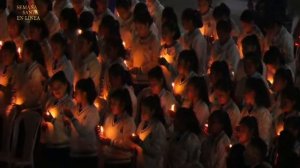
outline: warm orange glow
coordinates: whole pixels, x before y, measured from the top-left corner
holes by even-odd
[[[51,114],[53,118],[56,118],[58,115],[58,109],[56,107],[52,107],[48,109],[48,112],[45,114],[49,115],[47,113],[48,113]]]
[[[132,133],[132,137],[136,137],[136,134],[134,133]]]
[[[175,112],[175,104],[172,105],[170,110],[174,112]]]
[[[81,35],[82,34],[82,30],[80,29],[77,30],[77,35]]]
[[[21,54],[22,50],[19,46],[18,48],[18,52],[20,56]]]
[[[273,84],[274,80],[272,76],[269,76],[267,80],[269,80],[267,81],[271,83],[269,84]]]
[[[207,129],[209,125],[207,123],[204,125]]]
[[[14,104],[17,105],[22,105],[24,103],[24,99],[21,97],[19,97],[17,96],[14,101]]]
[[[231,144],[230,143],[229,148],[232,148],[233,145]]]
[[[123,41],[122,43],[125,49],[126,49],[126,43]]]
[[[276,134],[278,136],[280,136],[280,133],[284,130],[284,126],[282,122],[281,124],[277,125]]]
[[[126,60],[124,60],[124,63],[127,68],[128,68],[128,64]]]
[[[0,49],[2,47],[3,43],[4,42],[0,41]]]
[[[100,135],[103,136],[104,134],[104,127],[102,126],[100,126]]]

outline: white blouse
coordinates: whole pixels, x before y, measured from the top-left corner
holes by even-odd
[[[70,85],[71,84],[72,86],[74,79],[74,70],[72,64],[70,60],[68,60],[66,56],[63,56],[58,60],[57,61],[53,60],[51,61],[52,63],[51,69],[48,72],[50,77],[54,75],[56,73],[60,71],[63,71]]]

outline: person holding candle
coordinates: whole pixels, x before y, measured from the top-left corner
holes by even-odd
[[[175,95],[176,96],[177,96],[180,101],[179,102],[183,101],[186,97],[186,86],[191,77],[197,76],[198,67],[196,53],[192,50],[183,50],[179,55],[177,67],[178,72],[178,76],[175,78],[174,83],[173,91]]]
[[[98,28],[101,23],[104,16],[109,15],[113,17],[115,17],[113,13],[108,7],[108,0],[91,0],[90,2],[90,6],[93,10],[95,15],[95,17],[92,28],[93,31],[98,32]]]
[[[11,12],[7,17],[7,27],[9,38],[4,41],[14,41],[18,49],[23,47],[23,43],[26,41],[26,37],[23,31],[24,31],[25,25],[24,21],[20,20],[22,21],[17,20],[17,16],[18,16],[16,12]]]
[[[207,84],[204,77],[192,77],[189,81],[187,85],[187,101],[186,99],[182,106],[187,108],[191,108],[195,112],[195,116],[196,116],[200,127],[202,127],[207,122],[209,115],[209,108],[208,106],[210,105],[208,95],[208,91]]]
[[[232,129],[229,116],[228,115],[226,111],[218,110],[212,113],[209,117],[208,125],[209,124],[208,130],[209,134],[207,139],[203,142],[202,147],[201,157],[201,161],[206,168],[221,168],[225,166],[226,164],[226,160],[228,147],[230,147],[230,139],[232,135]]]
[[[240,121],[236,131],[236,135],[235,135],[237,139],[239,144],[243,145],[245,148],[250,143],[252,139],[259,138],[258,125],[256,118],[252,116],[245,116],[247,117],[243,117]]]
[[[103,129],[104,131],[103,135],[98,135],[100,142],[104,145],[103,150],[103,160],[105,168],[117,168],[121,167],[127,168],[131,167],[133,154],[130,149],[131,149],[131,144],[129,138],[135,131],[136,127],[133,118],[130,116],[132,112],[132,108],[129,94],[126,89],[118,89],[111,94],[110,99],[110,107],[111,113],[106,119],[104,123]]]
[[[93,81],[95,85],[97,92],[101,91],[100,90],[100,80],[102,67],[101,66],[97,59],[98,51],[97,39],[95,33],[93,32],[87,31],[83,33],[79,36],[79,37],[77,45],[78,47],[78,51],[80,55],[80,64],[79,64],[77,69],[75,69],[75,82],[79,81],[80,79],[84,79],[91,78]]]
[[[70,95],[70,84],[65,75],[63,71],[59,71],[50,79],[50,83],[51,97],[47,101],[46,106],[45,104],[44,120],[42,124],[43,128],[46,130],[42,132],[42,136],[41,143],[45,145],[45,153],[47,161],[47,166],[52,168],[53,167],[57,168],[68,167],[69,165],[70,140],[70,130],[69,125],[66,124],[64,120],[64,112],[63,114],[64,109],[73,109],[74,104]]]
[[[183,36],[181,40],[183,48],[186,50],[194,50],[196,54],[197,62],[199,69],[195,72],[199,75],[203,75],[206,74],[207,68],[208,59],[207,48],[207,43],[205,39],[199,30],[203,25],[200,13],[196,10],[189,8],[188,8],[183,11],[182,16],[182,21],[184,29],[186,32]]]
[[[210,38],[210,41],[208,42],[212,43],[214,39],[217,39],[217,35],[215,31],[214,32],[216,24],[214,19],[213,17],[213,13],[212,0],[198,0],[198,11],[200,12],[202,19],[203,23],[203,27],[200,28],[201,33],[208,39]]]
[[[154,22],[158,28],[159,31],[157,32],[161,33],[162,21],[161,23],[162,13],[164,9],[164,6],[161,4],[159,0],[146,0],[146,4],[149,12],[151,16],[152,17]]]
[[[137,151],[137,167],[150,168],[156,167],[161,168],[163,167],[163,158],[166,145],[166,127],[165,129],[166,123],[165,118],[160,104],[160,100],[158,96],[150,96],[142,100],[141,107],[142,112],[141,117],[141,122],[138,127],[136,133],[137,136],[132,138],[133,143],[132,148]]]
[[[83,168],[87,167],[92,168],[97,168],[98,164],[98,148],[97,137],[95,129],[100,120],[99,118],[99,114],[96,107],[94,105],[94,101],[97,95],[96,88],[92,79],[88,78],[89,79],[82,79],[78,81],[75,87],[75,99],[77,104],[76,108],[72,109],[65,109],[64,112],[65,117],[67,118],[71,126],[71,138],[70,142],[71,146],[70,148],[71,152],[70,154],[71,160],[71,167],[78,168]]]
[[[233,100],[232,97],[232,84],[219,81],[215,86],[214,89],[215,104],[214,102],[211,107],[211,111],[222,110],[226,111],[227,112],[230,119],[232,128],[236,128],[237,127],[240,120],[240,112],[239,108]]]
[[[48,71],[49,76],[53,76],[56,73],[60,71],[63,71],[70,84],[73,85],[74,79],[74,71],[73,66],[71,62],[66,55],[67,53],[67,40],[62,33],[57,33],[52,36],[50,41],[51,43],[51,47],[53,52],[53,56],[51,61],[52,63],[51,67]],[[72,88],[71,86],[71,90],[73,90]]]
[[[136,34],[136,37],[134,38],[131,50],[130,61],[131,65],[132,65],[130,70],[131,74],[135,77],[134,80],[138,83],[142,83],[146,81],[147,83],[147,75],[148,71],[157,65],[158,65],[159,55],[160,43],[157,36],[154,35],[151,30],[150,27],[152,25],[153,21],[152,17],[151,17],[149,12],[147,10],[145,11],[139,11],[139,15],[134,15],[134,22]]]
[[[166,152],[165,163],[165,168],[196,168],[201,167],[200,158],[201,146],[202,146],[198,136],[202,133],[198,123],[197,119],[194,113],[191,109],[181,108],[176,111],[175,115],[174,126],[175,132],[169,141]]]
[[[244,99],[245,105],[241,112],[241,116],[243,117],[248,116],[252,116],[256,118],[258,123],[260,137],[268,144],[270,143],[272,136],[272,117],[270,112],[268,109],[270,106],[270,94],[265,84],[261,79],[257,78],[249,78],[247,81],[244,95]]]
[[[81,13],[78,20],[79,24],[79,29],[77,30],[77,34],[79,35],[86,31],[93,31],[93,26],[94,16],[92,12],[90,11],[85,11]]]

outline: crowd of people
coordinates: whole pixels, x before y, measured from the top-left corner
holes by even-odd
[[[299,168],[300,148],[300,60],[299,55],[300,23],[297,16],[288,10],[286,1],[276,0],[249,0],[248,7],[240,15],[240,20],[232,18],[230,9],[224,2],[212,7],[212,0],[197,0],[198,6],[194,8],[186,8],[179,17],[172,7],[164,6],[157,0],[148,0],[141,2],[134,0],[31,0],[0,0],[0,100],[1,128],[5,129],[12,109],[17,109],[18,115],[32,111],[39,114],[42,118],[35,144],[35,167],[50,168],[183,168]],[[19,5],[35,5],[40,19],[28,20],[20,20]]]

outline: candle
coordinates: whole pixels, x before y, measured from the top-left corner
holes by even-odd
[[[3,43],[4,42],[0,41],[0,48],[2,48]]]
[[[276,131],[276,135],[279,136],[280,136],[280,133],[284,130],[284,126],[282,122],[281,124],[278,125]]]
[[[209,125],[207,123],[204,125],[206,129],[207,128],[208,128]]]
[[[48,115],[48,114],[51,115],[53,118],[56,118],[58,114],[58,111],[57,108],[53,107],[52,108],[49,108],[48,112],[47,112],[46,114]],[[47,114],[47,113],[49,113]]]
[[[21,54],[22,50],[19,46],[18,48],[18,52],[20,56]]]
[[[123,41],[122,43],[124,47],[125,49],[126,47],[126,43]]]
[[[23,98],[21,97],[16,97],[14,103],[16,105],[22,105],[24,102]]]
[[[94,102],[94,106],[99,110],[100,104],[98,102]]]
[[[229,148],[232,148],[232,144],[231,145],[230,143]]]
[[[175,104],[172,105],[170,110],[174,112],[175,112]]]
[[[136,134],[134,133],[132,133],[132,137],[136,137]]]
[[[124,63],[127,68],[128,68],[128,64],[126,60],[124,60]]]
[[[172,86],[173,90],[175,85],[173,81]]]
[[[273,85],[274,80],[272,76],[269,76],[267,80],[268,80],[269,83]]]
[[[82,34],[82,30],[80,29],[77,30],[77,35],[81,35]]]

